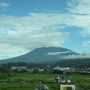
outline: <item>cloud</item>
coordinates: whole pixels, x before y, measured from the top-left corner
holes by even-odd
[[[4,12],[4,10],[5,12],[7,8],[11,6],[9,3],[4,2],[0,1],[0,10]]]
[[[77,6],[78,2],[77,0],[68,0],[66,1],[68,8],[67,9],[71,11],[73,7]]]
[[[0,2],[0,8],[6,8],[10,6],[10,4],[5,2]]]
[[[89,26],[90,20],[90,16],[88,15],[85,16],[81,15],[71,15],[71,19],[72,18],[68,23],[69,26],[73,26],[80,27],[84,30],[81,31],[81,35],[84,36],[89,36],[90,34],[90,24]],[[72,24],[72,22],[73,22],[73,23]]]
[[[78,55],[74,55],[64,56],[63,59],[75,59],[82,58],[82,59],[86,58],[90,58],[90,54],[82,54]]]
[[[90,24],[89,26],[90,22],[90,0],[68,0],[67,5],[68,3],[68,10],[70,14],[71,19],[68,23],[69,26],[74,26],[83,28],[82,29],[82,31],[80,33],[82,37],[90,39]],[[89,45],[89,41],[85,40],[87,41],[83,41],[83,46],[88,46]]]
[[[89,26],[90,20],[90,0],[78,0],[80,1],[76,0],[78,1],[78,5],[75,6],[77,7],[72,7],[72,9],[70,11],[73,19],[72,19],[74,23],[73,22],[74,25],[82,27],[84,30],[82,33],[82,35],[90,35],[90,24]]]
[[[24,48],[18,47],[16,47],[11,45],[7,43],[0,43],[0,56],[1,60],[3,58],[10,58],[16,56],[18,56],[25,53],[26,52],[28,51]]]
[[[44,13],[45,14],[41,13],[33,13],[27,16],[20,17],[8,16],[0,16],[0,34],[1,32],[0,36],[1,40],[0,38],[0,43],[4,44],[8,47],[8,51],[13,51],[15,52],[13,56],[14,56],[18,55],[15,53],[17,53],[21,50],[22,52],[22,50],[26,52],[27,50],[27,52],[38,47],[42,47],[57,46],[63,46],[68,37],[70,33],[68,32],[64,32],[63,33],[62,28],[64,28],[63,23],[64,25],[66,16],[63,14],[54,14],[50,13],[52,14]],[[4,52],[7,52],[7,50],[3,47],[2,48]],[[21,54],[24,53],[23,51]],[[12,52],[8,52],[10,53]],[[1,51],[2,53],[2,50]]]
[[[90,40],[88,41],[84,41],[83,46],[86,47],[90,47]]]
[[[71,32],[65,32],[61,30],[68,27],[68,26],[72,27],[73,26],[82,28],[82,31],[80,33],[82,37],[90,37],[90,5],[90,1],[88,0],[68,0],[67,5],[68,3],[68,12],[66,13],[33,13],[29,13],[29,15],[27,16],[17,17],[19,16],[0,16],[0,43],[5,44],[7,45],[9,49],[11,49],[10,47],[14,48],[12,49],[16,53],[12,56],[14,56],[19,52],[18,50],[24,51],[23,53],[27,51],[29,51],[35,48],[45,46],[62,46],[64,45],[66,40],[67,40],[70,33]],[[6,5],[6,6],[3,4],[4,5],[0,5],[1,9],[2,7],[8,7],[11,5],[7,4]],[[84,41],[84,43],[87,43],[87,41]],[[5,50],[3,47],[2,49],[5,51]],[[15,48],[17,48],[16,50],[13,49]],[[85,46],[87,46],[86,44]],[[20,46],[20,50],[19,48]]]
[[[60,55],[64,54],[71,53],[70,51],[67,51],[63,52],[50,52],[44,55]]]
[[[89,23],[90,23],[90,0],[76,0],[75,2],[74,0],[68,0],[68,5],[70,2],[72,4],[76,2],[77,3],[77,5],[76,4],[74,6],[73,5],[70,5],[70,7],[68,8],[69,12],[72,19],[71,19],[72,21],[69,22],[69,25],[75,25],[76,26],[82,27],[86,32],[90,32],[90,26],[89,26]],[[72,2],[72,3],[71,2]],[[73,23],[72,23],[73,22]]]
[[[69,8],[68,8],[70,13],[79,14],[85,15],[90,14],[90,0],[67,0],[67,3]]]

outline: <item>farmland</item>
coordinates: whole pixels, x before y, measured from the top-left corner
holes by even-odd
[[[21,72],[15,73],[17,72],[8,72],[6,73],[0,73],[0,90],[34,90],[38,87],[40,79],[41,81],[42,79],[44,83],[45,81],[45,83],[49,88],[51,90],[59,90],[59,85],[54,82],[55,76],[55,74],[49,73],[44,72],[46,73],[33,73]],[[90,84],[89,86],[90,80],[90,76],[84,75],[70,75],[70,78],[74,80],[76,82],[77,82],[87,90],[90,90]]]
[[[90,75],[72,75],[71,77],[78,85],[79,83],[79,87],[80,86],[86,90],[90,90]]]

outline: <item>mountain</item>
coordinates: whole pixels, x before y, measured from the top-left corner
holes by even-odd
[[[48,63],[58,61],[64,60],[64,57],[71,56],[79,55],[79,54],[73,51],[66,48],[60,47],[41,47],[43,48],[39,48],[35,49],[32,51],[23,55],[16,57],[8,59],[2,60],[0,62],[3,63],[9,63],[18,62],[22,62],[37,63]]]
[[[83,68],[88,68],[89,67],[90,69],[90,58],[76,58],[78,59],[73,58],[75,59],[70,59],[59,61],[57,61],[53,63],[50,64],[53,66],[57,66],[66,67],[70,67]]]

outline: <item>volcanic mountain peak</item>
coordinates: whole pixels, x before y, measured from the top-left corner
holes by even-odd
[[[37,48],[32,51],[20,56],[9,59],[3,60],[1,61],[6,62],[26,62],[35,63],[39,63],[50,62],[59,61],[63,59],[64,59],[65,56],[76,55],[78,55],[78,53],[74,52],[73,51],[66,48],[60,47],[43,47],[41,48]]]

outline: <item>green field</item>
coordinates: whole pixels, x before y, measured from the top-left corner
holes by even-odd
[[[58,90],[59,86],[53,82],[51,81],[54,81],[54,75],[52,74],[44,73],[46,74],[42,73],[0,73],[0,90],[35,90],[36,87],[38,87],[40,79],[41,81],[42,79],[44,83],[45,81],[45,83],[50,89],[51,90]]]
[[[71,78],[72,79],[78,84],[86,90],[90,90],[90,75],[72,75]]]
[[[26,73],[20,73],[11,72],[7,73],[0,73],[0,90],[35,90],[36,87],[38,87],[40,79],[41,81],[42,79],[44,83],[45,81],[45,83],[49,88],[51,90],[59,90],[59,85],[54,82],[55,75],[54,74],[46,73],[30,73],[24,72]],[[90,76],[75,75],[70,75],[71,79],[74,79],[75,81],[80,83],[80,85],[81,85],[85,88],[87,89],[85,90],[90,90],[90,84],[89,86],[90,80]]]

